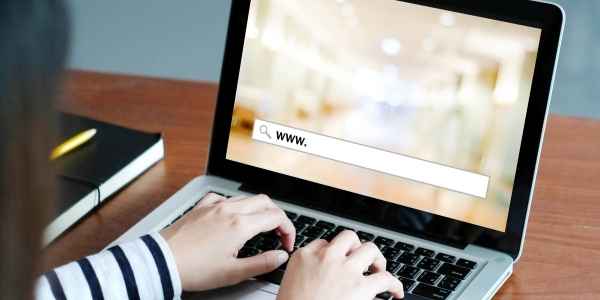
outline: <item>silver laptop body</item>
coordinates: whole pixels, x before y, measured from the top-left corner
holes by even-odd
[[[471,245],[464,249],[457,249],[425,240],[376,227],[295,205],[275,199],[275,201],[282,209],[363,231],[376,233],[380,236],[386,237],[397,241],[407,242],[422,247],[464,258],[477,262],[477,267],[458,288],[449,299],[490,299],[511,275],[515,261],[507,254]],[[111,244],[114,245],[134,239],[147,233],[159,231],[168,225],[190,207],[194,205],[205,195],[210,192],[216,192],[226,195],[252,195],[238,191],[241,183],[217,177],[209,176],[200,176],[190,182],[174,195]],[[260,300],[275,299],[279,288],[278,285],[258,280],[252,280],[238,286],[208,292],[189,295],[188,299],[225,299]],[[406,299],[427,299],[408,295]]]

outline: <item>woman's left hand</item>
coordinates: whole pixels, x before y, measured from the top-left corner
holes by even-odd
[[[161,231],[162,235],[168,243],[175,258],[182,283],[182,288],[186,291],[202,291],[236,284],[252,277],[273,271],[288,260],[288,252],[281,250],[268,251],[256,256],[247,258],[237,258],[237,253],[248,240],[260,233],[276,230],[285,249],[289,251],[293,250],[295,235],[295,228],[282,209],[278,208],[267,196],[261,195],[250,197],[236,197],[228,199],[212,193],[203,198],[197,206],[176,223]]]

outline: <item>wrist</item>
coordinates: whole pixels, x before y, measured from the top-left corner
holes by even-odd
[[[159,233],[150,234],[160,249],[160,253],[152,253],[155,261],[157,261],[157,269],[158,275],[163,286],[168,283],[164,282],[170,279],[175,298],[181,297],[182,291],[182,282],[175,256],[170,244],[168,242],[170,235],[164,235],[164,230]],[[159,267],[160,255],[162,254],[164,262],[164,267]]]

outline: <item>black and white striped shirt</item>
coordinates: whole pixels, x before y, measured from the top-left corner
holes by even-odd
[[[40,300],[85,299],[99,300],[106,299],[180,299],[182,291],[181,283],[174,258],[167,243],[159,233],[144,236],[134,241],[116,246],[99,253],[68,264],[47,272],[39,279],[36,289],[36,299]]]

